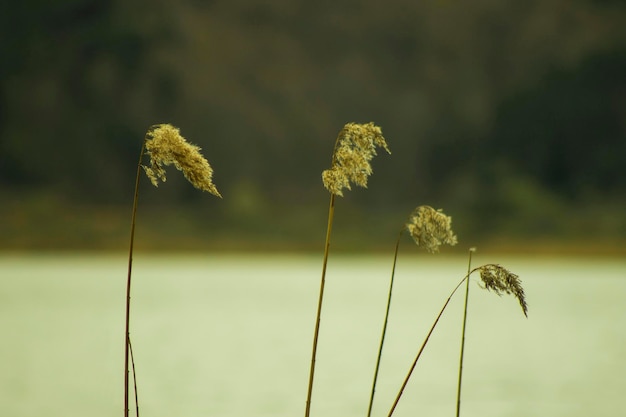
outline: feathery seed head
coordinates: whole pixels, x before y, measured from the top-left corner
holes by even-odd
[[[179,129],[169,124],[160,124],[152,127],[147,133],[145,142],[146,152],[150,158],[150,166],[142,166],[154,186],[158,186],[158,180],[166,181],[164,166],[173,165],[184,174],[185,178],[195,187],[219,197],[222,197],[212,181],[213,170],[206,159],[202,155],[198,146],[189,143],[179,134]]]
[[[454,234],[451,228],[451,217],[446,215],[440,210],[436,210],[429,206],[418,206],[410,215],[406,228],[417,245],[432,253],[438,252],[440,245],[447,244],[453,246],[457,244],[457,238]]]
[[[381,128],[371,122],[366,124],[347,123],[340,132],[336,141],[331,168],[322,172],[322,178],[325,188],[334,195],[343,196],[343,189],[351,189],[350,183],[366,188],[368,178],[372,173],[370,161],[376,154],[376,147],[383,147],[387,153],[391,153],[382,134]]]
[[[527,317],[528,307],[526,302],[524,290],[521,284],[521,281],[517,275],[509,271],[503,267],[497,264],[488,264],[477,268],[474,270],[479,270],[481,279],[486,289],[494,292],[500,296],[504,293],[513,295],[517,298],[525,316]]]

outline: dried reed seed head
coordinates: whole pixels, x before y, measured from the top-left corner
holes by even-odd
[[[457,238],[454,234],[451,227],[451,217],[446,215],[440,210],[436,210],[429,206],[418,206],[410,215],[406,228],[417,245],[432,253],[438,252],[440,245],[447,244],[453,246],[457,244]]]
[[[145,143],[146,151],[150,158],[150,166],[142,166],[154,186],[158,186],[158,180],[166,181],[164,166],[173,165],[184,174],[185,178],[195,187],[219,197],[222,197],[212,181],[213,170],[206,159],[202,155],[198,146],[188,143],[180,134],[178,129],[169,124],[160,124],[150,129],[147,134]]]
[[[366,124],[347,123],[338,135],[333,155],[333,159],[331,168],[322,172],[322,178],[325,188],[334,195],[343,196],[343,189],[351,189],[350,183],[366,188],[368,178],[372,173],[370,161],[376,154],[376,148],[381,147],[391,153],[379,127],[370,122]]]
[[[521,284],[521,281],[517,275],[509,271],[505,268],[497,264],[489,264],[476,268],[479,270],[481,279],[486,289],[494,292],[500,296],[504,293],[513,295],[517,298],[525,316],[527,317],[528,307],[526,302],[524,290]]]

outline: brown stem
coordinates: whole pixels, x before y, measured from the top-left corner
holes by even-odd
[[[144,138],[138,162],[133,203],[131,227],[130,238],[126,295],[125,326],[125,349],[124,378],[124,417],[128,417],[129,413],[129,383],[128,379],[129,373],[129,365],[130,335],[129,331],[130,315],[130,301],[131,283],[133,252],[136,217],[138,203],[139,187],[141,172],[141,164],[145,150],[145,145],[146,139]]]
[[[457,396],[456,417],[460,416],[461,387],[462,385],[462,376],[464,356],[465,338],[468,306],[469,288],[470,281],[468,278],[466,281],[466,286],[463,317],[461,345],[459,367],[459,371],[457,391]],[[468,273],[469,276],[471,269],[472,254],[475,250],[475,248],[469,248]]]
[[[318,339],[319,333],[321,313],[323,300],[327,263],[330,245],[330,239],[332,228],[334,212],[335,195],[331,193],[328,220],[327,231],[325,243],[324,255],[318,304],[312,351],[311,363],[305,413],[305,417],[309,417],[310,413],[312,393],[314,377]]]
[[[421,355],[425,347],[439,320],[446,308],[452,297],[460,286],[468,277],[469,277],[469,273],[461,280],[453,290],[448,298],[444,304],[442,308],[430,329],[414,360],[406,377],[389,412],[388,417],[391,417],[402,395],[404,390]]]
[[[368,410],[367,417],[371,416],[377,381],[384,343],[388,321],[392,296],[393,285],[400,241],[405,228],[400,231],[395,247],[393,263],[390,282],[385,316],[380,343],[374,375]]]
[[[136,372],[134,358],[131,341],[129,337],[128,344],[130,353],[130,357],[133,374],[133,381],[135,398],[136,410],[136,416],[139,417],[138,393],[137,389]]]

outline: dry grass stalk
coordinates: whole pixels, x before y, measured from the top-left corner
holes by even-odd
[[[383,147],[389,154],[390,151],[379,127],[370,122],[366,124],[347,123],[339,133],[335,142],[330,170],[323,171],[322,180],[325,187],[330,193],[330,201],[322,271],[312,350],[311,362],[305,411],[305,417],[309,417],[310,412],[316,362],[316,355],[318,342],[328,257],[334,216],[335,196],[343,196],[343,188],[351,189],[351,182],[362,187],[366,187],[368,178],[372,173],[370,161],[376,154],[376,147]]]
[[[454,287],[431,327],[416,356],[410,368],[391,408],[388,414],[388,417],[392,416],[399,401],[416,365],[428,342],[439,320],[453,296],[464,281],[469,279],[472,273],[479,271],[481,279],[486,289],[493,291],[499,295],[505,293],[514,295],[518,300],[526,317],[528,310],[524,292],[519,277],[502,266],[495,264],[487,264],[473,269]]]
[[[130,336],[130,303],[132,268],[136,216],[138,204],[139,188],[141,169],[143,168],[154,186],[158,186],[158,180],[165,182],[166,178],[163,167],[172,164],[183,173],[185,177],[194,187],[212,194],[221,197],[212,181],[213,171],[206,159],[201,155],[199,147],[189,144],[180,134],[178,129],[169,124],[159,124],[151,127],[145,135],[138,161],[133,203],[129,250],[126,295],[125,336],[124,403],[124,416],[128,417],[129,409],[129,354],[132,355]],[[141,165],[146,152],[150,158],[150,166]],[[136,376],[134,371],[133,373],[136,395]]]
[[[468,278],[466,281],[466,287],[464,303],[464,307],[462,327],[462,332],[460,353],[459,364],[459,370],[457,388],[457,398],[456,417],[460,417],[460,405],[461,397],[462,381],[465,345],[465,340],[467,317],[468,306],[469,292],[469,285],[470,281]],[[468,261],[468,267],[467,269],[468,277],[471,271],[472,254],[476,251],[476,247],[469,248]]]
[[[440,210],[436,210],[429,206],[417,206],[409,216],[409,220],[405,225],[401,231],[396,242],[385,316],[375,369],[367,417],[371,416],[379,371],[382,354],[388,323],[397,260],[400,241],[404,230],[408,231],[418,247],[421,247],[431,253],[438,252],[440,245],[447,244],[453,246],[457,244],[457,238],[454,234],[451,228],[451,217],[447,216]]]
[[[469,273],[458,283],[449,296],[446,300],[444,304],[430,328],[408,372],[405,378],[388,414],[388,417],[392,416],[402,395],[419,360],[428,342],[442,315],[450,301],[452,297],[460,286],[468,277],[469,277]]]

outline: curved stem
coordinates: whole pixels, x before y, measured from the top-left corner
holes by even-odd
[[[138,162],[133,203],[131,227],[130,238],[126,295],[125,326],[125,345],[124,382],[124,417],[128,417],[129,413],[129,383],[128,379],[129,373],[129,361],[130,339],[129,327],[130,319],[130,303],[131,281],[135,227],[138,202],[139,187],[141,172],[141,164],[145,150],[145,138],[144,138]]]
[[[449,296],[438,315],[430,329],[414,360],[406,377],[389,412],[388,417],[391,417],[402,395],[404,390],[421,355],[424,349],[428,342],[430,337],[434,330],[439,320],[446,308],[452,297],[460,286],[469,276],[469,273],[458,283]]]
[[[393,263],[390,282],[385,316],[380,343],[376,364],[375,368],[373,381],[369,404],[367,417],[371,417],[372,410],[378,376],[382,353],[387,327],[393,288],[395,272],[397,260],[400,241],[402,235],[404,231],[404,227],[400,232],[396,243],[395,248]]]
[[[136,372],[136,371],[132,346],[131,342],[129,337],[128,344],[130,353],[130,357],[133,374],[133,381],[135,398],[136,410],[136,416],[139,417],[138,393],[137,389]]]
[[[456,417],[460,417],[461,386],[462,388],[462,376],[464,356],[466,326],[468,306],[469,288],[470,281],[468,278],[466,281],[466,286],[463,319],[462,330],[461,347],[460,354],[459,371],[457,391],[457,396]],[[468,276],[469,276],[471,269],[472,254],[475,250],[475,248],[470,248],[468,258]]]
[[[310,412],[313,384],[316,360],[316,356],[319,333],[321,314],[323,299],[328,256],[329,252],[334,212],[335,195],[331,193],[329,209],[328,221],[323,263],[319,296],[314,336],[310,371],[306,404],[305,417],[309,417]]]

